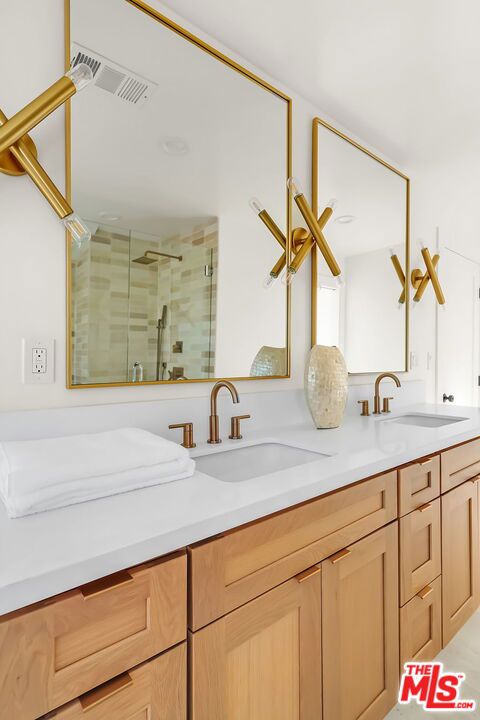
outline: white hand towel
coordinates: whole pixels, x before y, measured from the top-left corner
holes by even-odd
[[[196,467],[185,448],[146,431],[134,427],[107,432],[44,440],[0,442],[0,493],[11,518],[63,506],[191,476]]]

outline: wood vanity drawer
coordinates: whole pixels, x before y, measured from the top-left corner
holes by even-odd
[[[435,499],[440,496],[440,455],[424,458],[403,468],[399,469],[399,481],[398,486],[399,498],[399,515],[402,516]]]
[[[115,720],[186,720],[186,642],[159,656],[138,666],[83,695],[79,698],[46,716],[50,720]]]
[[[442,494],[480,474],[480,439],[478,439],[450,449],[441,454],[442,471],[441,474],[441,484]]]
[[[186,633],[186,555],[183,553],[140,566],[99,580],[35,606],[0,618],[0,695],[6,717],[18,720],[32,720],[62,705],[185,639]]]
[[[189,548],[190,595],[189,600],[189,627],[196,630],[254,598],[393,520],[397,518],[397,472],[393,471],[234,530],[210,541]]]
[[[442,648],[442,638],[441,577],[437,577],[434,581],[423,588],[400,610],[400,669],[403,673],[403,665],[410,661],[429,661],[435,658]]]
[[[426,585],[435,579],[441,572],[441,514],[440,497],[432,502],[428,503],[411,513],[401,518],[399,523],[400,531],[400,605],[402,606],[421,590]]]

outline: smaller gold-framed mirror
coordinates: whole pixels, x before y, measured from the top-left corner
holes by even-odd
[[[325,229],[325,236],[341,268],[341,281],[333,277],[320,253],[314,249],[312,256],[311,312],[311,345],[337,346],[342,350],[350,375],[387,371],[404,372],[408,370],[409,316],[409,213],[410,181],[406,175],[320,118],[313,120],[312,167],[313,208],[317,217],[330,204],[334,211]]]

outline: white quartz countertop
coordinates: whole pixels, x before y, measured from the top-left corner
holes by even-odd
[[[283,443],[329,455],[311,463],[240,482],[228,483],[197,472],[192,478],[17,519],[9,519],[0,501],[0,615],[4,614],[117,571],[165,554],[266,515],[346,486],[352,483],[445,448],[480,436],[480,409],[452,406],[419,405],[401,409],[398,415],[413,412],[464,417],[468,419],[437,428],[419,427],[390,422],[395,416],[346,417],[342,427],[334,430],[315,430],[310,423],[255,434],[254,423],[243,428],[244,438],[240,441],[225,440],[220,446],[198,445],[193,455],[204,454],[266,440]]]

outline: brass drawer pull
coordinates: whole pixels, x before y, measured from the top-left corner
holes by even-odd
[[[423,460],[418,462],[417,464],[423,467],[424,466],[425,466],[432,463],[434,459],[433,457]]]
[[[480,475],[474,476],[476,477],[471,478],[471,482],[475,484],[479,482],[480,480]]]
[[[422,513],[428,510],[432,507],[432,504],[430,502],[423,505],[418,508],[418,511]]]
[[[296,580],[301,583],[316,575],[321,572],[321,568],[318,564],[311,567],[295,576]]]
[[[417,595],[421,600],[423,600],[433,592],[433,588],[431,586],[427,585],[427,586],[418,592]]]
[[[84,712],[101,703],[107,700],[116,694],[133,685],[133,680],[129,673],[127,672],[99,686],[93,690],[79,697],[79,701]]]
[[[333,555],[330,559],[332,564],[335,564],[346,558],[351,555],[351,550],[350,550],[346,548]]]
[[[87,584],[81,588],[81,592],[84,598],[87,599],[111,590],[131,582],[134,580],[133,576],[127,571],[122,571]]]

